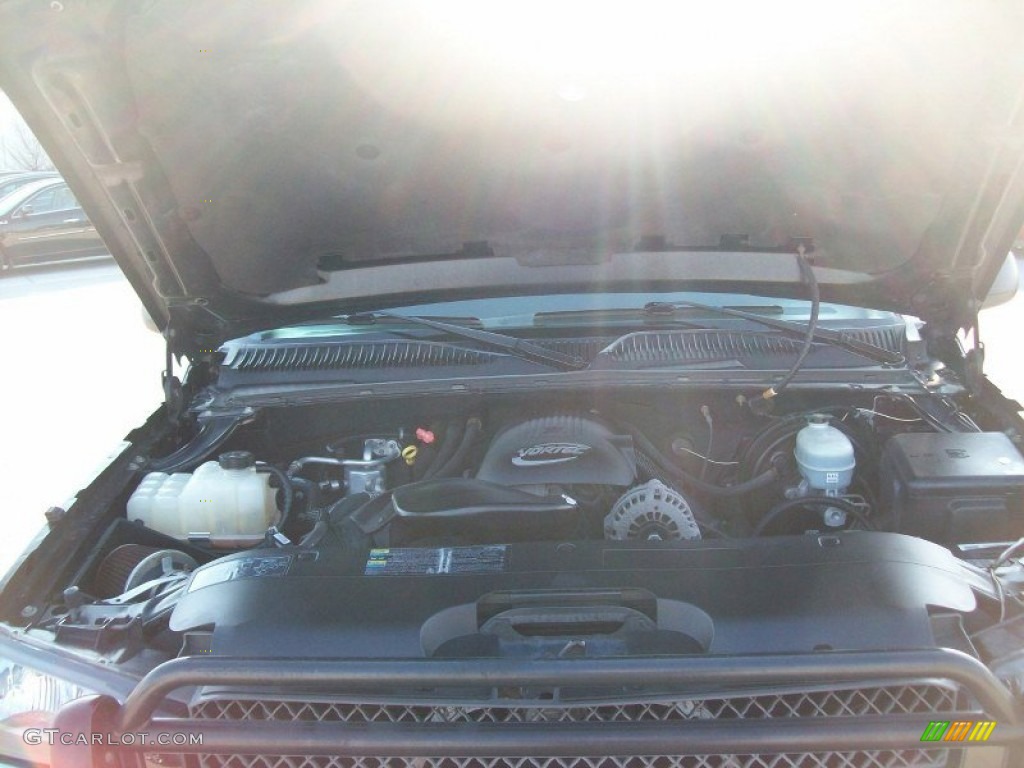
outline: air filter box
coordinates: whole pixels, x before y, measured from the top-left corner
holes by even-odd
[[[886,444],[881,461],[880,472],[883,512],[890,514],[893,528],[898,531],[941,543],[993,542],[1015,540],[1024,533],[1024,457],[1004,434],[997,432],[977,433],[910,433],[893,436]]]

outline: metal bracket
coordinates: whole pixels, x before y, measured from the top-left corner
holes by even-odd
[[[984,373],[985,345],[982,342],[977,341],[975,346],[966,352],[964,358],[964,373],[965,383],[970,392],[977,394],[981,392],[982,388]]]
[[[161,385],[163,390],[166,415],[171,424],[179,424],[184,408],[184,395],[181,382],[174,374],[174,354],[171,341],[175,334],[172,327],[168,326],[165,332],[166,345],[165,350],[165,367],[161,375]]]

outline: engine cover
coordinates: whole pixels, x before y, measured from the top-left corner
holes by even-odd
[[[607,427],[591,418],[571,415],[558,415],[530,420],[507,428],[496,437],[488,449],[477,475],[478,479],[505,486],[534,486],[548,484],[575,484],[627,486],[635,482],[636,464],[631,437],[613,434]]]

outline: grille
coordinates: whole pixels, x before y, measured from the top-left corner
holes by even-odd
[[[202,756],[200,764],[205,768],[943,768],[947,765],[945,751],[927,750],[893,751],[888,750],[867,750],[858,752],[798,753],[767,755],[715,755],[548,758],[475,757],[471,758],[386,758],[311,756]]]
[[[202,700],[193,707],[193,717],[207,719],[365,723],[566,723],[661,722],[692,719],[713,719],[858,716],[919,713],[924,714],[956,710],[959,689],[938,684],[874,687],[701,699],[647,700],[612,704],[529,706],[488,702],[484,707],[461,704],[433,705],[295,700],[212,698]]]
[[[196,700],[191,709],[194,718],[245,721],[329,722],[365,724],[382,723],[490,723],[507,724],[665,722],[704,719],[749,719],[922,714],[924,723],[942,712],[953,712],[965,701],[958,687],[937,682],[927,683],[704,698],[663,698],[611,703],[581,704],[554,702],[526,705],[515,702],[490,701],[485,704],[447,703],[417,704],[382,702],[265,698],[223,698],[210,694]],[[950,753],[944,749],[767,754],[660,755],[619,757],[484,757],[446,758],[229,755],[206,754],[197,756],[201,768],[948,768]]]

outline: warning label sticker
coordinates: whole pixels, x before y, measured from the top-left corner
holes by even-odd
[[[508,562],[508,547],[504,545],[438,548],[380,548],[371,550],[365,567],[364,576],[400,576],[495,573],[507,570]]]

